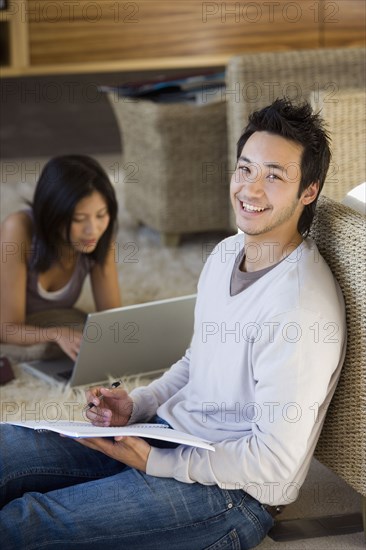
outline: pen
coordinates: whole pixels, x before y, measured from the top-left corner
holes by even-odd
[[[89,410],[95,406],[93,402],[89,402],[84,408],[84,411],[88,411]],[[115,388],[121,385],[121,381],[117,381],[113,383],[112,383],[110,387],[111,388]],[[105,397],[102,395],[97,397],[99,398],[97,399],[101,400]]]

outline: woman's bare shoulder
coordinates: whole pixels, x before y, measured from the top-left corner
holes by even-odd
[[[32,236],[32,227],[33,225],[32,220],[26,212],[22,211],[18,211],[8,215],[1,224],[1,239],[2,241],[11,239],[14,242],[25,241],[27,242],[31,240]]]

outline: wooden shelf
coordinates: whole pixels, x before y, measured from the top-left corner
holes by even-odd
[[[173,69],[183,69],[209,67],[220,67],[225,66],[231,55],[218,55],[214,56],[193,56],[168,58],[159,58],[147,60],[117,61],[63,64],[56,65],[29,66],[20,70],[16,68],[9,67],[5,67],[1,69],[3,76],[36,76],[45,75],[98,73],[146,71],[150,71]]]
[[[327,47],[363,46],[365,42],[365,0],[339,0],[335,2],[304,0],[299,4],[282,0],[272,3],[262,0],[249,3],[230,2],[205,3],[200,0],[176,0],[172,3],[165,0],[100,0],[96,2],[81,0],[69,3],[62,0],[54,0],[48,3],[37,0],[8,0],[8,10],[0,12],[0,23],[4,32],[5,52],[0,69],[2,77],[80,73],[139,71],[224,66],[232,56],[243,53]]]
[[[8,9],[6,10],[1,10],[0,13],[0,22],[5,22],[10,21],[12,15],[10,11]]]
[[[6,60],[4,65],[0,65],[1,76],[16,76],[22,73],[29,65],[28,27],[24,16],[26,8],[26,0],[8,0],[8,9],[0,11],[0,24],[5,27],[3,30],[6,36],[6,42],[3,46]]]

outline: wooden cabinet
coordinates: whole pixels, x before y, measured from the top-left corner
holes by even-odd
[[[25,19],[26,7],[26,0],[6,0],[5,4],[7,8],[0,11],[0,22],[1,52],[0,63],[2,76],[13,76],[23,74],[29,66],[29,55],[28,26]]]
[[[366,2],[363,0],[343,0],[336,2],[325,2],[321,9],[319,22],[321,26],[321,45],[324,47],[365,46],[366,8]]]
[[[7,55],[2,59],[3,76],[35,74],[78,73],[83,72],[153,70],[173,68],[223,66],[232,55],[248,52],[364,45],[365,0],[314,1],[306,0],[291,2],[286,0],[245,2],[231,1],[174,0],[8,0],[8,10],[1,13]]]

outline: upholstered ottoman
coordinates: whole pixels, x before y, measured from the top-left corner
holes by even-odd
[[[125,172],[124,197],[127,210],[140,222],[161,233],[165,244],[176,245],[181,234],[185,233],[224,229],[229,228],[229,202],[228,198],[230,175],[227,164],[226,103],[222,101],[201,104],[179,103],[160,103],[147,100],[134,100],[109,92],[108,97],[114,110],[121,132],[123,156],[122,163]]]

